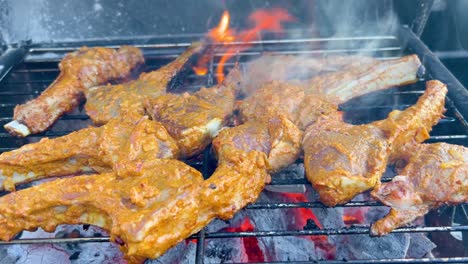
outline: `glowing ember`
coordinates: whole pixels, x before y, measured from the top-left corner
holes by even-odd
[[[365,208],[344,208],[343,221],[346,225],[360,224],[364,224],[365,222],[365,215],[369,209],[370,208],[363,207]]]
[[[257,238],[253,237],[243,237],[241,239],[243,250],[247,256],[248,261],[251,262],[264,262],[265,260],[263,253],[260,247],[259,247]],[[250,221],[251,220],[247,217],[246,217],[240,226],[235,228],[226,228],[226,231],[231,232],[238,232],[253,231],[254,227]]]
[[[227,11],[224,12],[220,22],[217,27],[209,31],[207,36],[210,41],[214,43],[222,43],[226,45],[234,41],[242,42],[242,45],[228,46],[228,49],[224,53],[219,62],[216,72],[218,83],[223,81],[224,77],[224,64],[237,53],[247,49],[253,44],[251,42],[259,39],[259,34],[263,31],[275,31],[279,33],[283,31],[282,23],[296,20],[284,9],[275,8],[268,10],[257,10],[250,15],[248,19],[255,25],[250,29],[244,31],[238,32],[229,29],[229,25],[230,17]],[[198,61],[197,65],[193,68],[196,74],[203,75],[208,72],[207,67],[210,55],[206,54]]]
[[[304,208],[294,209],[295,215],[294,213],[294,218],[296,225],[295,229],[303,228],[308,225],[308,221],[313,221],[318,228],[323,230],[323,227],[316,216],[311,209]],[[324,235],[319,235],[317,236],[309,236],[308,238],[313,241],[317,247],[323,250],[327,253],[327,259],[334,259],[336,252],[335,247],[328,241],[328,237]],[[304,194],[300,193],[283,193],[286,199],[287,199],[291,202],[308,202],[307,198]]]
[[[311,209],[303,208],[298,208],[298,215],[296,223],[299,227],[304,227],[309,219],[314,221],[318,228],[322,229],[323,227],[316,216],[313,213]],[[294,202],[306,202],[308,201],[304,194],[300,193],[283,193],[283,194],[289,201]]]
[[[203,67],[198,66],[194,66],[193,68],[194,72],[198,75],[201,75],[202,76],[207,74],[208,70],[207,68],[202,66]],[[204,55],[203,57],[205,57]]]

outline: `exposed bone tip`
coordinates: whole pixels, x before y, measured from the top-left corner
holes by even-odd
[[[31,132],[29,128],[24,124],[16,120],[14,120],[4,125],[4,127],[7,131],[16,136],[25,137],[32,133]]]
[[[380,237],[384,235],[386,235],[380,231],[375,225],[375,224],[376,223],[372,224],[369,231],[369,235],[372,237]]]

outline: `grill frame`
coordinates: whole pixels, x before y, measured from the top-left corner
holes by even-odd
[[[332,38],[285,40],[267,40],[250,42],[261,47],[260,51],[256,50],[244,52],[238,55],[238,61],[241,55],[255,55],[264,52],[263,46],[273,44],[285,44],[309,42],[309,43],[333,41],[364,40],[397,40],[401,46],[384,48],[370,49],[371,52],[401,51],[406,50],[417,54],[425,66],[429,77],[440,80],[448,85],[447,105],[453,112],[456,120],[441,120],[447,122],[459,121],[466,131],[460,135],[453,135],[431,136],[430,142],[439,141],[462,141],[466,147],[468,143],[468,91],[457,80],[408,27],[402,26],[397,30],[397,36],[375,36],[340,38]],[[30,56],[31,54],[53,52],[60,54],[75,50],[82,45],[116,47],[120,45],[134,45],[141,48],[146,49],[145,56],[151,56],[151,49],[164,52],[158,54],[159,58],[171,59],[178,55],[172,51],[188,47],[192,41],[203,37],[198,34],[172,36],[178,42],[166,43],[167,38],[148,37],[125,39],[89,40],[85,42],[77,42],[46,44],[33,44],[23,43],[11,46],[0,58],[0,65],[5,65],[0,71],[0,95],[9,95],[1,90],[2,81],[22,62],[56,62],[61,56],[46,58]],[[224,232],[208,233],[205,229],[189,238],[197,239],[197,249],[195,255],[195,263],[204,263],[205,240],[219,238],[250,237],[283,236],[333,235],[350,234],[368,234],[369,226],[353,226],[340,229],[290,230],[239,232]],[[468,256],[451,258],[355,260],[325,260],[297,262],[300,263],[453,263],[468,262]],[[6,242],[0,241],[0,245],[27,244],[109,242],[109,237],[99,237],[87,238],[82,237],[78,238],[16,239]],[[295,203],[255,203],[247,206],[247,210],[266,209],[305,208],[326,208],[323,204],[316,202],[297,202]],[[393,233],[402,233],[423,232],[427,233],[460,231],[465,233],[463,238],[467,241],[468,225],[454,226],[422,227],[406,227],[397,229]],[[204,154],[202,160],[195,161],[188,164],[200,168],[205,177],[209,177],[207,165],[209,153],[208,149]],[[273,179],[271,185],[294,185],[309,184],[306,179],[295,179],[287,180]],[[214,73],[215,59],[212,57],[204,85],[208,87],[213,85],[215,77]],[[370,201],[354,201],[338,207],[382,206],[380,202]],[[322,50],[315,50],[307,53],[346,53],[366,50],[360,49],[326,49]],[[69,130],[64,132],[46,132],[34,137],[50,136],[54,137],[69,133]],[[86,115],[67,115],[64,119],[75,120],[83,120],[87,119]],[[0,131],[0,140],[11,136]],[[403,91],[395,93],[409,93],[420,94],[420,91]],[[0,153],[15,148],[5,148],[0,145]],[[0,117],[0,121],[5,122],[12,120],[7,117]],[[0,107],[11,107],[15,104],[8,105],[0,103]],[[25,94],[34,96],[39,93],[36,91]],[[382,181],[391,181],[390,177],[384,177]],[[466,214],[465,204],[461,206]],[[13,92],[12,97],[21,93]],[[238,45],[241,43],[233,43],[230,45]],[[143,43],[155,43],[153,44],[139,44]]]

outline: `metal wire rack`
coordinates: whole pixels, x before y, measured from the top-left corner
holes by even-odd
[[[26,44],[10,47],[0,58],[0,98],[0,153],[15,149],[27,143],[45,137],[55,137],[67,134],[74,130],[89,124],[88,118],[84,112],[79,110],[64,116],[47,132],[22,139],[11,137],[3,128],[3,124],[12,120],[12,108],[17,104],[35,97],[51,83],[58,74],[57,64],[64,54],[74,50],[83,45],[117,47],[124,44],[131,44],[143,49],[147,62],[147,70],[155,69],[176,57],[194,40],[200,39],[200,35],[176,36],[176,41],[170,43],[164,38],[155,38],[103,40],[94,40],[83,42],[44,44]],[[438,79],[448,84],[449,91],[446,105],[447,111],[445,116],[434,129],[428,142],[445,142],[468,146],[468,92],[408,28],[401,27],[396,36],[369,36],[332,38],[270,39],[252,42],[252,47],[247,51],[236,54],[237,60],[241,64],[266,52],[301,55],[337,53],[342,54],[350,54],[357,53],[376,56],[381,59],[386,59],[398,57],[405,53],[417,53],[427,69],[426,79]],[[350,121],[364,123],[385,117],[394,108],[404,109],[415,102],[424,89],[423,79],[416,84],[383,92],[389,95],[374,105],[353,103],[341,107],[346,111],[352,110],[352,115],[347,117]],[[368,234],[370,226],[352,226],[344,228],[301,230],[283,230],[239,232],[210,232],[203,230],[189,238],[197,240],[195,263],[204,263],[206,241],[210,239],[246,237],[314,236],[319,235],[345,235]],[[455,263],[468,262],[468,255],[449,258],[394,259],[360,260],[322,260],[298,262],[299,263]],[[6,242],[0,242],[0,245],[58,243],[109,242],[109,237],[80,237],[70,238],[16,239]],[[394,233],[409,233],[463,232],[464,240],[468,240],[468,223],[456,226],[413,226],[396,229]],[[256,203],[247,206],[245,210],[303,208],[326,208],[323,204],[315,200],[306,202]],[[216,61],[223,51],[212,56],[208,74],[203,77],[192,75],[184,76],[190,83],[189,89],[196,89],[202,86],[212,86],[216,76],[213,70],[217,65]],[[209,151],[205,151],[203,157],[189,163],[203,172],[204,176],[209,177],[208,161]],[[308,185],[307,179],[280,179],[274,177],[270,185]],[[370,207],[383,206],[379,202],[366,200],[350,202],[340,207]],[[466,204],[458,206],[468,221]],[[379,41],[378,47],[371,47],[370,42]],[[384,177],[382,181],[390,181],[391,177]]]

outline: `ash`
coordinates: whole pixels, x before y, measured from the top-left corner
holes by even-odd
[[[1,263],[7,264],[11,263],[32,264],[67,263],[79,264],[92,263],[102,263],[106,264],[117,263],[125,263],[122,254],[116,245],[112,243],[69,243],[65,244],[51,244],[29,245],[12,245],[0,247],[0,253]],[[57,227],[56,231],[52,233],[45,232],[41,228],[34,232],[23,231],[19,238],[23,239],[32,238],[59,238],[82,237],[94,237],[107,236],[106,232],[99,228],[91,226],[85,228],[81,225],[63,225]]]

